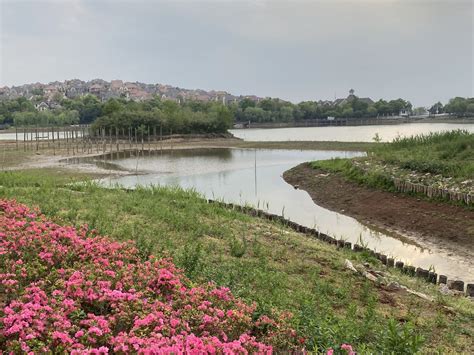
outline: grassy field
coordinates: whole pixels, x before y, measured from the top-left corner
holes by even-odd
[[[346,258],[356,264],[368,261],[380,269],[384,268],[379,262],[365,254],[342,250],[291,231],[281,225],[209,204],[195,192],[159,187],[127,191],[119,189],[103,189],[91,183],[70,184],[84,178],[50,171],[31,170],[20,172],[0,172],[0,197],[12,198],[32,206],[39,206],[46,215],[57,222],[75,225],[88,224],[100,233],[119,240],[134,240],[143,255],[170,255],[194,282],[213,281],[220,285],[229,287],[234,294],[258,305],[257,314],[267,314],[271,309],[290,310],[294,315],[293,324],[302,336],[306,337],[308,350],[320,351],[346,343],[353,344],[359,353],[381,353],[410,354],[420,351],[427,353],[469,353],[474,345],[474,306],[468,299],[441,296],[434,286],[400,274],[395,270],[389,271],[394,279],[407,286],[435,297],[436,301],[431,303],[402,291],[391,292],[347,270],[343,265]]]
[[[433,133],[426,135],[421,135],[405,138],[397,138],[392,143],[377,145],[373,148],[373,152],[376,158],[384,162],[384,163],[397,165],[401,168],[415,171],[421,173],[439,174],[448,177],[463,179],[472,179],[474,176],[474,134],[460,130],[441,133]]]
[[[352,159],[336,159],[325,161],[318,161],[310,163],[313,168],[339,173],[349,179],[365,185],[390,191],[396,191],[393,176],[413,183],[470,193],[474,190],[474,134],[459,130],[442,133],[434,133],[406,138],[397,138],[391,143],[380,143],[370,147],[368,157]]]

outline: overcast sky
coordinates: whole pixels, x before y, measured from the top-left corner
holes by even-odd
[[[97,78],[169,84],[185,88],[225,90],[235,94],[252,94],[284,98],[293,101],[327,99],[346,96],[349,89],[354,88],[357,96],[388,99],[402,97],[417,105],[427,105],[439,100],[444,102],[454,96],[474,96],[474,51],[473,2],[453,0],[378,0],[284,1],[280,0],[228,1],[144,1],[66,0],[46,1],[0,0],[1,21],[0,86],[78,78],[84,80]]]

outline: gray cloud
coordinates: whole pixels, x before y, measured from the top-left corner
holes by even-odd
[[[108,79],[120,78],[124,80],[167,83],[189,88],[224,89],[236,94],[252,94],[281,97],[292,100],[322,99],[345,95],[350,86],[360,95],[381,98],[405,97],[418,105],[425,105],[454,96],[473,96],[473,7],[471,1],[349,1],[112,1],[25,1],[1,0],[1,60],[0,85],[14,85],[37,81],[46,82],[73,78],[90,79],[97,77]]]

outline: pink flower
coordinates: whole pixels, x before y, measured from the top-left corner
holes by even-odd
[[[167,258],[151,257],[144,263],[138,250],[132,242],[120,243],[99,235],[86,226],[79,228],[59,225],[47,220],[45,216],[13,201],[0,200],[0,253],[2,257],[2,270],[0,283],[7,294],[7,302],[0,313],[0,338],[5,348],[14,348],[29,353],[65,352],[75,354],[105,354],[109,352],[170,353],[271,353],[273,339],[278,339],[280,348],[295,351],[302,350],[305,344],[299,344],[297,334],[290,326],[287,313],[263,316],[256,322],[251,319],[257,305],[248,305],[233,296],[228,288],[216,288],[214,284],[195,285]],[[270,325],[259,328],[258,324]]]
[[[75,333],[75,337],[78,338],[82,337],[84,335],[84,331],[82,330],[80,330]]]
[[[355,351],[354,353],[352,346],[348,344],[343,344],[341,345],[341,349],[342,349],[347,351],[349,355],[355,355]]]

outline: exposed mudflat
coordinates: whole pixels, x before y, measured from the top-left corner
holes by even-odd
[[[474,258],[474,211],[446,203],[425,200],[399,193],[392,193],[365,187],[336,174],[314,169],[305,163],[285,172],[283,177],[287,182],[308,192],[313,200],[319,205],[328,209],[353,217],[362,223],[397,233],[419,242],[436,245],[441,248],[456,255],[461,255],[470,259]]]

